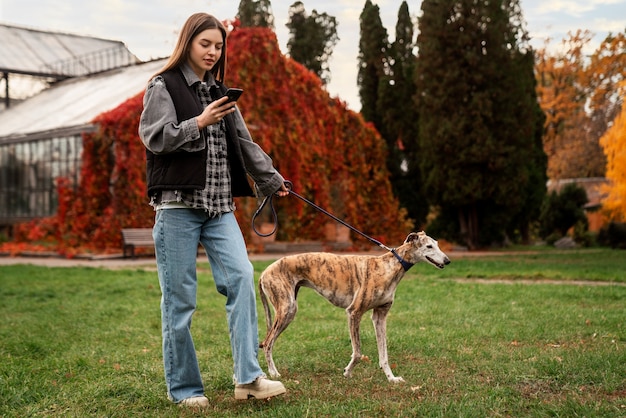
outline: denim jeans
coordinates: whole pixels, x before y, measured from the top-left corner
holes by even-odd
[[[172,401],[177,402],[190,397],[203,395],[204,389],[190,329],[196,305],[197,284],[196,263],[198,242],[205,248],[218,292],[226,297],[226,310],[236,383],[250,383],[263,374],[258,361],[258,328],[253,268],[248,258],[244,239],[233,212],[210,218],[203,210],[177,208],[157,210],[153,232],[160,287],[162,292],[161,305],[164,367],[168,396]]]

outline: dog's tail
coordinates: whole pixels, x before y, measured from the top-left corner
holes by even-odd
[[[271,310],[269,306],[265,292],[263,288],[262,276],[259,282],[259,291],[260,297],[263,307],[265,313],[266,325],[267,330],[266,335],[269,334],[271,328],[272,322],[272,317]],[[264,341],[260,343],[259,347],[263,349]]]

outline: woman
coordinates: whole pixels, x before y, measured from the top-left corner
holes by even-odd
[[[233,102],[226,102],[224,81],[226,69],[226,30],[221,22],[207,13],[198,13],[189,17],[181,30],[175,49],[162,70],[149,81],[144,98],[144,108],[140,119],[139,134],[147,150],[147,178],[150,203],[156,210],[153,232],[158,273],[162,294],[161,304],[164,366],[168,397],[174,402],[193,407],[208,407],[190,329],[196,305],[197,282],[196,263],[198,242],[206,249],[218,292],[226,297],[226,308],[234,366],[235,399],[245,399],[252,397],[262,399],[286,393],[281,382],[268,380],[259,366],[256,300],[252,265],[248,259],[245,243],[234,214],[233,196],[253,196],[247,175],[255,181],[258,195],[265,196],[275,193],[282,197],[288,194],[283,178],[273,166],[270,158],[252,141],[241,114]]]

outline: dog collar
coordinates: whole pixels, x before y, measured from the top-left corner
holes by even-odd
[[[393,254],[398,260],[402,266],[405,272],[409,270],[414,264],[409,262],[405,260],[397,253],[395,249],[391,249],[391,251]]]

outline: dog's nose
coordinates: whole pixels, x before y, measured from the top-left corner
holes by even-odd
[[[447,265],[451,263],[451,260],[450,262],[449,258],[446,257],[444,261],[444,264]]]

